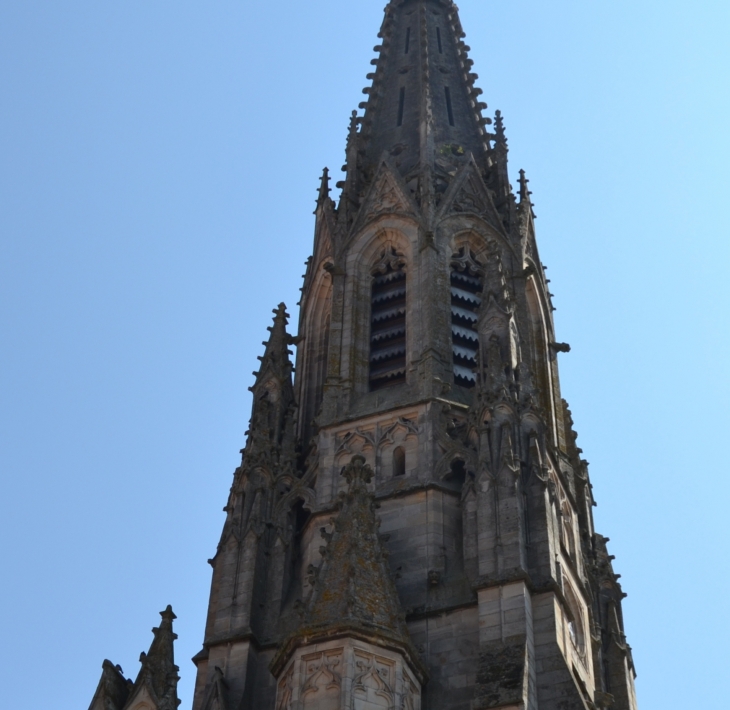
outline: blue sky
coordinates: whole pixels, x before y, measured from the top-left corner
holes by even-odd
[[[170,602],[176,610],[183,708],[190,708],[194,668],[188,659],[200,649],[213,554],[249,414],[249,387],[274,306],[284,300],[293,314],[312,237],[314,199],[321,168],[341,166],[349,112],[360,103],[384,2],[198,1],[0,0],[0,552],[4,570],[0,587],[0,676],[5,706],[18,710],[86,708],[106,656],[134,676],[160,611]],[[558,338],[574,346],[561,360],[562,393],[569,400],[595,488],[597,529],[607,536],[626,590],[626,623],[639,674],[637,683],[641,710],[725,706],[730,623],[723,597],[728,583],[728,478],[720,445],[728,438],[728,330],[730,231],[727,223],[730,105],[730,3],[707,0],[617,0],[613,2],[461,0],[461,15],[485,100],[506,117],[512,178],[523,167],[531,180],[541,252],[556,295]]]

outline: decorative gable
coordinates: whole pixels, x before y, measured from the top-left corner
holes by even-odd
[[[493,201],[492,196],[484,181],[474,160],[471,156],[470,160],[455,177],[448,191],[441,210],[441,216],[445,217],[450,214],[473,214],[482,217],[494,227],[503,232],[501,220]]]
[[[391,214],[404,214],[414,216],[418,215],[418,209],[408,190],[398,172],[393,169],[384,159],[378,170],[370,188],[363,202],[355,222],[353,231],[356,231],[367,222],[382,215]]]

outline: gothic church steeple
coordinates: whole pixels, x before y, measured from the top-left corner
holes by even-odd
[[[317,191],[313,253],[306,266],[296,337],[287,335],[285,306],[278,307],[253,388],[252,417],[241,464],[234,473],[222,535],[212,563],[213,575],[203,649],[194,657],[198,672],[193,710],[584,710],[591,709],[636,710],[632,653],[623,631],[622,593],[603,539],[593,528],[593,491],[559,381],[558,356],[570,349],[556,338],[551,292],[538,251],[531,193],[521,170],[516,195],[509,182],[507,132],[499,111],[491,133],[453,0],[392,0],[387,5],[367,98],[350,118],[339,195],[331,196],[329,170],[324,171]],[[106,686],[111,695],[126,691],[119,677],[106,668]],[[296,345],[296,370],[291,367],[289,347]]]

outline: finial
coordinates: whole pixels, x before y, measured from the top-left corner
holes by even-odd
[[[526,177],[525,171],[521,169],[519,172],[520,198],[520,202],[524,201],[528,203],[530,202],[529,196],[532,194],[528,187],[529,181]]]
[[[161,616],[163,620],[171,622],[177,618],[173,611],[172,606],[168,605],[164,611],[160,613],[160,617]]]
[[[329,171],[327,167],[325,167],[322,174],[320,185],[318,193],[318,197],[317,204],[321,205],[328,196],[330,192],[329,181]]]
[[[364,489],[373,477],[373,469],[366,463],[366,459],[360,455],[355,455],[347,466],[342,470],[342,474],[347,480],[350,492],[354,492],[360,489]]]
[[[357,136],[358,130],[359,120],[357,115],[357,111],[352,111],[349,126],[349,139],[352,140]]]
[[[506,144],[507,141],[504,126],[503,117],[501,111],[497,110],[495,113],[495,126],[496,138],[497,142]]]
[[[274,315],[274,323],[272,326],[268,326],[267,329],[271,332],[275,329],[277,325],[281,325],[286,326],[288,323],[289,315],[287,312],[285,303],[282,302],[278,305],[279,306],[271,311]],[[265,345],[267,344],[263,343]]]

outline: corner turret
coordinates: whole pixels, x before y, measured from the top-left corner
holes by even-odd
[[[322,550],[322,562],[319,568],[311,566],[309,572],[313,582],[310,598],[305,606],[300,627],[281,647],[270,666],[277,680],[277,707],[292,707],[298,702],[304,707],[324,707],[344,710],[377,700],[378,696],[388,701],[387,707],[417,708],[420,704],[421,689],[427,678],[427,673],[411,640],[378,531],[380,524],[375,513],[376,503],[369,488],[375,474],[362,456],[355,456],[341,472],[348,484],[338,500],[339,511],[331,534],[322,527],[322,536],[328,542]]]

